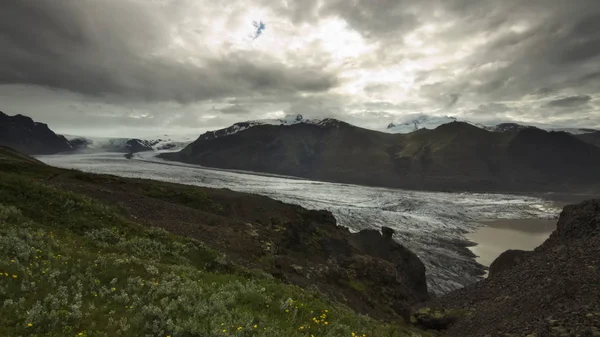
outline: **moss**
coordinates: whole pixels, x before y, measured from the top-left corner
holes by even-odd
[[[212,200],[209,194],[197,189],[180,186],[175,187],[171,186],[162,186],[158,183],[155,185],[145,185],[140,188],[142,194],[149,197],[186,206],[192,208],[216,214],[224,214],[224,207],[220,205]]]
[[[352,279],[347,282],[349,287],[359,292],[365,292],[368,290],[368,286],[364,283],[360,281],[355,279]]]

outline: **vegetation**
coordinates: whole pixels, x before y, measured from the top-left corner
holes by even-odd
[[[106,179],[106,183],[118,183],[122,179],[54,169],[0,150],[0,336],[231,336],[297,336],[310,337],[333,336],[422,336],[423,332],[401,324],[392,325],[358,315],[342,305],[331,302],[318,293],[282,283],[262,272],[247,269],[229,262],[225,256],[192,239],[176,236],[163,230],[144,226],[121,214],[119,210],[96,200],[46,184],[45,180],[57,174],[76,175],[82,180]],[[170,198],[199,207],[216,207],[207,196],[173,192],[158,184],[146,187],[147,195],[154,198]]]

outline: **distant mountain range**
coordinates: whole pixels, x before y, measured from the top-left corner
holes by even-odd
[[[451,119],[421,119],[412,124],[416,131],[403,133],[406,123],[389,127],[393,132],[381,132],[357,127],[336,119],[305,119],[300,114],[280,119],[252,121],[237,123],[227,128],[204,133],[193,142],[194,137],[176,140],[167,136],[147,139],[127,138],[94,138],[57,135],[44,124],[35,122],[26,116],[9,116],[0,112],[0,145],[5,145],[29,154],[73,153],[83,151],[132,153],[146,151],[172,151],[160,155],[162,158],[218,168],[244,170],[301,177],[318,180],[379,186],[417,189],[459,191],[580,191],[596,193],[600,187],[600,131],[585,129],[567,129],[573,132],[547,131],[536,127],[507,123],[490,127]]]
[[[180,152],[161,154],[162,158],[213,167],[288,175],[318,180],[402,188],[459,191],[600,191],[600,148],[588,143],[574,135],[564,132],[547,131],[533,127],[504,124],[493,129],[455,121],[443,124],[432,130],[423,128],[410,133],[386,133],[360,128],[335,119],[305,120],[300,115],[283,119],[237,123],[228,128],[205,133]]]
[[[194,137],[181,137],[177,138],[166,135],[158,137],[152,137],[144,139],[134,138],[124,138],[65,136],[54,133],[46,124],[33,121],[30,117],[21,115],[9,116],[0,111],[0,145],[7,146],[27,154],[40,155],[61,153],[100,152],[134,153],[148,151],[161,151],[181,149],[194,140]]]
[[[525,128],[532,128],[536,127],[548,131],[561,131],[570,133],[576,135],[590,133],[598,131],[600,130],[585,128],[567,128],[550,125],[543,125],[533,126],[514,123],[503,123],[495,125],[486,125],[479,123],[474,123],[467,120],[463,120],[449,116],[433,116],[421,114],[413,114],[407,116],[401,121],[390,123],[387,128],[380,130],[387,133],[401,133],[403,134],[413,132],[422,129],[434,129],[441,125],[453,122],[464,122],[483,129],[494,132],[504,132],[513,131]]]
[[[171,151],[180,150],[193,141],[196,138],[187,137],[171,138],[168,134],[160,137],[151,137],[143,139],[137,138],[113,138],[93,137],[67,136],[67,137],[77,152],[107,152],[130,153],[134,153],[150,151]]]

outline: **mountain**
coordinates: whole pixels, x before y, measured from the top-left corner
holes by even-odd
[[[186,136],[172,137],[168,135],[163,136],[142,138],[118,138],[96,137],[67,136],[74,149],[80,152],[107,152],[130,153],[134,153],[150,151],[172,151],[182,149],[196,138]]]
[[[598,130],[586,128],[565,128],[560,126],[552,125],[536,124],[535,126],[529,125],[524,125],[516,123],[503,123],[495,125],[485,125],[464,120],[449,116],[440,116],[420,114],[411,114],[404,117],[401,121],[397,121],[389,124],[386,128],[378,131],[389,133],[400,133],[404,134],[413,132],[422,129],[434,129],[442,125],[458,121],[470,124],[483,129],[494,132],[507,132],[519,130],[527,128],[539,128],[548,131],[567,132],[576,135],[580,135],[598,131]]]
[[[502,265],[501,269],[489,271],[494,276],[470,286],[453,292],[429,303],[415,314],[413,321],[430,324],[435,322],[450,324],[446,335],[466,337],[493,336],[600,336],[600,244],[600,198],[565,207],[560,215],[556,229],[542,245],[530,252],[508,252],[500,256],[492,265]]]
[[[600,131],[596,131],[594,132],[577,135],[577,139],[578,138],[583,141],[596,146],[600,148]]]
[[[46,124],[35,122],[30,118],[22,115],[9,116],[0,111],[0,145],[7,146],[24,153],[29,154],[51,154],[68,151],[72,151],[73,147],[65,137],[55,134]]]
[[[534,128],[533,126],[523,125],[515,123],[502,123],[497,125],[484,127],[484,129],[493,132],[510,132],[523,130],[529,128]]]
[[[162,154],[162,158],[213,167],[288,175],[334,182],[417,189],[462,191],[597,191],[600,184],[600,149],[584,142],[565,132],[548,132],[534,127],[507,132],[491,132],[464,122],[445,123],[433,130],[422,129],[408,134],[390,134],[364,129],[333,119],[325,119],[316,122],[281,125],[256,125],[246,128],[240,123],[226,129],[205,133],[181,151],[176,153]]]
[[[403,120],[394,122],[388,124],[387,128],[381,131],[388,133],[396,134],[399,133],[404,134],[413,132],[422,129],[433,129],[441,125],[453,122],[458,121],[458,119],[454,117],[448,116],[433,116],[422,114],[410,114],[412,115],[405,116]]]

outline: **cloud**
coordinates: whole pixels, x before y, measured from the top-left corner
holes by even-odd
[[[446,107],[449,108],[455,105],[459,100],[461,96],[459,95],[461,94],[453,93],[448,95],[449,97],[449,101]]]
[[[171,100],[186,103],[209,99],[258,92],[262,93],[326,91],[337,85],[337,76],[318,67],[302,65],[287,65],[260,51],[246,53],[242,51],[230,50],[221,55],[213,53],[209,54],[179,55],[168,51],[169,46],[174,43],[171,34],[180,15],[151,2],[141,6],[140,2],[129,0],[112,0],[96,1],[90,0],[53,2],[29,0],[17,1],[10,0],[0,3],[0,29],[3,33],[0,42],[0,84],[29,84],[64,89],[93,96],[116,95],[151,101],[164,101]]]
[[[217,110],[225,114],[233,114],[242,115],[247,114],[251,111],[240,106],[240,105],[234,104]]]
[[[546,104],[547,106],[552,107],[567,108],[580,106],[586,104],[592,100],[591,96],[586,95],[582,95],[580,96],[572,96],[554,100],[551,101]]]
[[[396,116],[416,113],[464,116],[482,123],[539,121],[600,126],[600,2],[596,0],[557,1],[537,0],[351,0],[230,0],[227,6],[206,0],[64,0],[58,1],[0,0],[0,109],[10,113],[30,114],[59,128],[72,129],[90,124],[104,129],[113,125],[144,129],[152,127],[188,128],[219,127],[244,119],[258,119],[297,113],[313,117],[336,117],[364,126],[385,125]],[[253,41],[248,35],[253,19],[268,22],[268,33]]]

